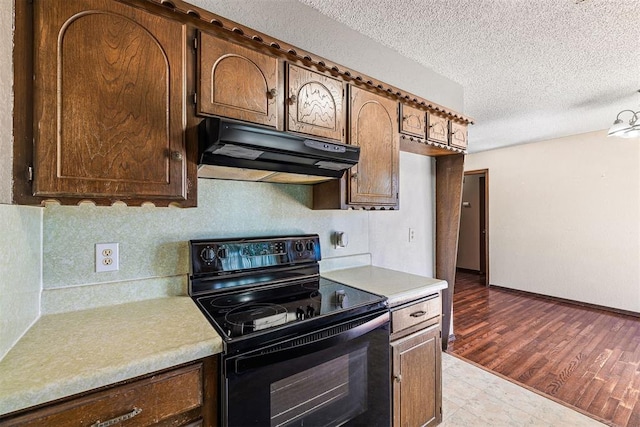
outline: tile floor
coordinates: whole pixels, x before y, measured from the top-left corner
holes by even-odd
[[[441,427],[499,427],[503,426],[572,427],[604,426],[605,425],[540,395],[523,388],[451,355],[443,353],[442,358],[443,382],[443,421]]]

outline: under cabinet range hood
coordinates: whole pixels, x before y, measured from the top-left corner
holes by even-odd
[[[340,178],[346,170],[358,163],[361,148],[356,146],[307,138],[254,125],[229,121],[218,118],[206,118],[199,125],[199,160],[198,177],[241,180],[309,184]]]

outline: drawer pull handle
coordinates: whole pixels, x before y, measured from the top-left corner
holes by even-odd
[[[106,427],[114,425],[126,420],[132,419],[141,413],[143,409],[135,408],[132,411],[128,413],[114,418],[103,422],[97,421],[90,427]]]
[[[421,310],[410,314],[410,316],[415,318],[424,316],[425,314],[426,316],[426,311]]]

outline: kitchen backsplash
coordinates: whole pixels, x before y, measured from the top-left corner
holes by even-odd
[[[0,251],[1,255],[0,260],[0,360],[6,353],[38,318],[40,311],[42,236],[42,208],[16,206],[0,204]]]
[[[433,187],[432,159],[408,153],[401,153],[400,211],[375,212],[350,210],[315,211],[311,209],[312,186],[199,179],[198,207],[189,209],[115,206],[110,207],[49,205],[44,209],[43,228],[43,313],[53,313],[163,296],[185,294],[188,269],[188,239],[204,238],[319,233],[323,259],[371,253],[372,264],[430,276],[433,271]],[[95,274],[95,243],[119,242],[119,271]],[[346,231],[350,241],[346,248],[334,248],[330,238],[334,231]],[[414,228],[417,237],[414,242],[408,243],[409,228]]]
[[[116,206],[108,207],[82,206],[48,206],[44,211],[43,286],[45,290],[82,285],[184,275],[188,274],[188,251],[187,240],[199,238],[252,236],[297,233],[320,233],[323,257],[369,252],[368,226],[369,216],[365,211],[314,211],[310,209],[312,193],[311,186],[243,182],[199,179],[198,207],[190,209]],[[120,270],[115,272],[94,273],[94,244],[103,242],[119,242]],[[348,248],[337,250],[332,247],[330,241],[331,231],[347,231],[351,238]]]

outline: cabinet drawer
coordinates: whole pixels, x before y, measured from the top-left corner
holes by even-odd
[[[392,333],[398,332],[407,328],[433,320],[441,315],[441,300],[440,296],[432,298],[409,305],[403,308],[398,309],[391,312],[392,319],[391,324]]]
[[[7,426],[43,426],[47,425],[63,427],[104,425],[148,426],[201,406],[203,401],[202,364],[196,364],[102,391],[94,393],[66,402],[45,407],[9,421]]]

